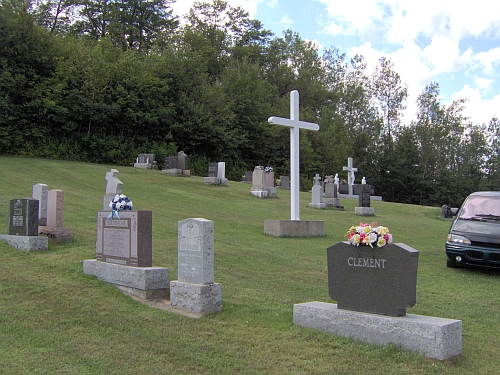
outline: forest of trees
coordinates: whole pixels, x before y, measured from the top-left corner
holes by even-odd
[[[320,53],[315,45],[289,29],[278,36],[265,29],[261,22],[251,19],[243,9],[232,7],[222,0],[195,3],[183,23],[172,15],[170,0],[0,0],[0,154],[34,156],[131,166],[138,153],[155,153],[158,162],[182,149],[189,157],[192,174],[206,175],[209,162],[225,161],[227,177],[239,181],[243,173],[257,165],[273,166],[277,176],[289,173],[289,130],[268,124],[269,116],[289,117],[289,91],[299,90],[301,120],[319,123],[319,132],[301,132],[300,149],[301,188],[310,188],[314,174],[336,174],[347,180],[342,168],[352,156],[360,179],[363,175],[384,200],[415,204],[456,206],[473,190],[500,190],[500,121],[495,117],[487,124],[474,124],[462,114],[466,100],[455,101],[449,106],[441,104],[439,83],[431,81],[417,98],[408,98],[408,90],[389,59],[381,58],[375,71],[369,75],[362,55],[349,60],[335,46]],[[419,109],[410,123],[402,123],[402,112],[408,99],[415,100]]]

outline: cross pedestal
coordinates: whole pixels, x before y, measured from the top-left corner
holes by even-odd
[[[291,218],[290,222],[271,220],[265,220],[265,233],[271,235],[282,237],[280,236],[324,236],[324,221],[308,221],[301,225],[300,216],[300,208],[299,183],[300,179],[299,170],[299,151],[300,129],[319,131],[319,125],[314,123],[299,121],[299,94],[297,90],[293,90],[290,94],[290,118],[272,117],[268,119],[269,124],[285,126],[290,128],[290,167],[291,185],[290,189],[291,193]]]

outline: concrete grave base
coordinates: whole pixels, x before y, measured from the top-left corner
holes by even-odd
[[[115,285],[124,292],[134,296],[146,299],[150,299],[167,298],[169,294],[169,282],[168,278],[169,274],[168,268],[158,267],[136,267],[117,264],[98,261],[94,260],[82,260],[83,273],[94,276],[101,280]]]
[[[0,240],[17,249],[22,250],[27,252],[34,251],[44,251],[48,250],[48,238],[44,236],[29,236],[7,235],[0,235]]]
[[[325,203],[327,207],[340,207],[340,199],[338,198],[323,198],[323,202]]]
[[[134,163],[134,168],[148,169],[152,169],[152,164],[150,163]]]
[[[259,198],[267,198],[268,196],[268,191],[258,190],[251,190],[250,193],[254,196],[255,196]]]
[[[163,172],[161,173],[175,176],[179,176],[183,175],[183,173],[182,169],[165,169],[161,171]]]
[[[265,220],[264,225],[264,233],[271,236],[280,237],[314,237],[325,236],[324,221],[314,220]]]
[[[355,213],[356,215],[369,216],[374,216],[375,212],[374,208],[372,207],[355,207]]]
[[[227,185],[227,181],[229,181],[225,178],[211,177],[204,177],[204,184],[207,185]]]
[[[382,346],[387,346],[391,344],[399,348],[421,354],[425,357],[440,360],[445,360],[460,355],[462,348],[462,321],[456,320],[408,314],[404,316],[395,317],[338,309],[337,304],[318,302],[294,304],[293,315],[294,325],[309,328],[371,344]]]
[[[326,207],[326,203],[310,203],[307,205],[311,208],[318,209],[325,209]]]
[[[195,313],[202,313],[206,314],[217,313],[222,310],[221,284],[216,283],[208,284],[196,284],[177,281],[172,281],[170,284],[170,302],[172,307]]]
[[[39,226],[38,229],[39,235],[48,237],[50,243],[57,243],[70,242],[72,239],[72,228],[61,227],[43,226]]]

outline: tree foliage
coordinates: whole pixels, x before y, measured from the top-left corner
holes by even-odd
[[[229,178],[236,180],[256,165],[273,165],[278,176],[289,173],[289,133],[286,128],[268,125],[267,118],[271,116],[289,117],[289,91],[299,90],[301,120],[319,123],[320,132],[301,132],[300,147],[301,186],[307,190],[313,176],[339,173],[341,178],[348,178],[342,168],[350,156],[354,158],[359,178],[364,176],[386,200],[417,204],[440,205],[458,205],[467,194],[478,189],[500,189],[500,121],[495,117],[487,124],[473,124],[462,114],[467,101],[457,100],[448,105],[442,105],[438,84],[432,81],[418,97],[415,118],[408,124],[401,123],[408,91],[389,58],[382,57],[373,73],[369,73],[363,55],[348,60],[335,46],[320,53],[317,46],[288,29],[279,37],[265,29],[261,22],[253,19],[240,7],[233,7],[223,0],[195,2],[182,24],[172,14],[170,0],[2,0],[0,9],[0,153],[39,156],[130,165],[139,152],[155,152],[159,160],[180,150],[190,154],[194,173],[205,175],[208,161],[225,161]]]

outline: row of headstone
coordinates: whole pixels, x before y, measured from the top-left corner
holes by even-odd
[[[190,176],[190,171],[188,167],[188,156],[183,151],[179,151],[177,156],[169,156],[165,158],[165,162],[163,168],[162,173],[175,176]]]
[[[151,169],[156,170],[157,168],[157,162],[155,159],[155,154],[139,154],[134,164],[134,168]]]
[[[63,226],[64,198],[64,192],[59,189],[48,190],[47,184],[35,184],[32,188],[32,198],[18,198],[14,199],[9,202],[8,229],[8,234],[0,236],[3,241],[20,250],[27,251],[35,251],[48,250],[48,242],[54,243],[69,242],[72,238],[72,230]]]
[[[252,176],[252,187],[250,191],[252,195],[257,197],[262,198],[276,197],[276,187],[274,186],[275,180],[274,173],[271,168],[260,166],[255,166]]]
[[[115,285],[121,290],[131,295],[148,300],[169,298],[170,307],[178,311],[199,314],[216,313],[222,310],[221,284],[214,283],[214,240],[213,222],[205,219],[188,219],[178,222],[178,280],[170,282],[168,268],[152,266],[152,211],[143,210],[119,211],[117,216],[111,215],[107,209],[97,213],[96,250],[96,260],[83,260],[83,272]],[[112,170],[106,174],[107,185],[106,192],[120,194],[122,185],[118,178],[118,170]]]
[[[204,177],[204,184],[210,185],[227,185],[227,178],[225,178],[225,162],[219,162],[217,163],[209,163],[208,170],[208,177]]]

